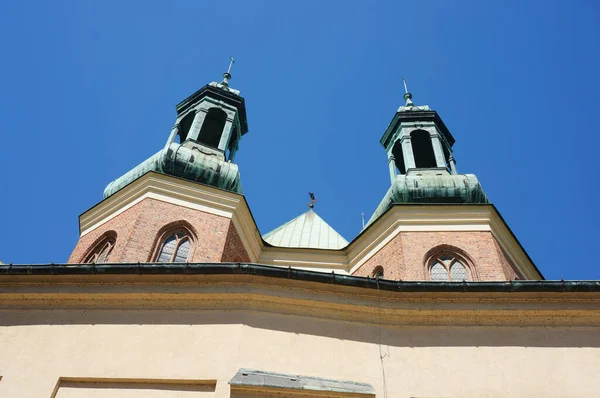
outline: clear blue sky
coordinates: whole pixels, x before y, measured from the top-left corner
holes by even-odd
[[[309,190],[317,193],[317,212],[349,241],[361,230],[361,211],[368,218],[390,186],[385,155],[378,141],[402,100],[401,75],[406,76],[416,104],[427,104],[437,110],[457,140],[454,147],[460,173],[474,173],[528,253],[548,279],[600,279],[600,264],[597,259],[600,222],[598,153],[600,146],[598,120],[600,73],[600,5],[598,1],[335,1],[162,1],[4,1],[0,6],[0,117],[2,136],[0,261],[20,263],[65,262],[78,239],[78,215],[101,200],[104,186],[163,147],[175,119],[175,104],[210,81],[220,79],[232,54],[236,59],[231,83],[246,99],[250,132],[243,138],[238,156],[244,191],[262,234],[305,211]]]

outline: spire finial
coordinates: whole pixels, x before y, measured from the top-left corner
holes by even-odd
[[[414,105],[412,101],[411,102],[412,96],[412,94],[408,91],[406,79],[402,76],[402,78],[405,90],[405,93],[403,97],[406,101],[406,105],[404,106],[412,106]]]
[[[221,84],[228,87],[228,79],[229,81],[232,77],[230,73],[233,63],[235,62],[233,57],[230,57],[230,63],[227,72],[226,71],[223,75],[223,82],[222,80]]]
[[[311,199],[309,203],[308,204],[309,208],[312,209],[314,208],[314,203],[318,201],[317,200],[315,197],[314,192],[309,192],[309,195]]]

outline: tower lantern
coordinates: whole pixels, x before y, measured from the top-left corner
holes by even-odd
[[[404,106],[400,106],[380,140],[387,153],[391,187],[369,222],[373,222],[394,203],[490,203],[475,175],[471,174],[458,174],[452,150],[455,140],[437,112],[426,105],[415,105],[412,100],[413,96],[408,90],[406,80],[402,77],[405,91],[404,98],[406,102]]]
[[[228,69],[223,75],[223,81],[209,83],[181,102],[176,107],[177,112],[176,121],[163,149],[124,175],[109,184],[104,191],[104,197],[107,198],[149,171],[156,171],[238,193],[242,192],[238,167],[234,162],[242,136],[249,132],[244,98],[240,96],[240,91],[230,87],[231,69],[234,61],[232,57]]]

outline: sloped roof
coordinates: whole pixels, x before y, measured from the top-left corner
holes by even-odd
[[[329,249],[341,249],[349,243],[336,231],[311,209],[264,235],[263,238],[266,242],[274,246],[282,247]]]

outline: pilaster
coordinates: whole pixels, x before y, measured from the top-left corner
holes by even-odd
[[[229,117],[229,113],[225,124],[225,125],[222,132],[220,140],[218,145],[218,149],[224,152],[226,151],[232,131],[233,125],[233,118]]]
[[[391,183],[394,184],[397,175],[395,162],[395,158],[394,156],[390,154],[388,161],[388,165],[390,174]]]
[[[416,168],[412,146],[411,139],[409,136],[407,136],[403,138],[402,137],[401,142],[402,150],[404,158],[404,162],[407,170],[412,168]]]
[[[176,137],[180,130],[180,128],[179,124],[175,124],[172,129],[166,144],[165,147],[166,148],[167,148],[174,142]]]
[[[188,134],[189,139],[197,140],[199,135],[200,130],[203,123],[207,114],[207,110],[202,108],[192,111],[196,113]]]
[[[441,141],[439,137],[437,132],[432,133],[431,131],[430,133],[431,141],[436,161],[436,166],[445,168],[446,166],[445,158]]]

